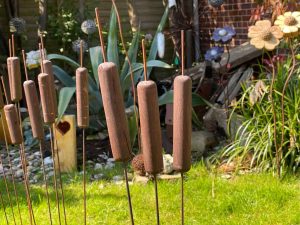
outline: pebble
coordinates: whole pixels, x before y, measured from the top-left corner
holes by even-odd
[[[94,167],[94,170],[102,169],[103,168],[102,164],[98,163],[96,163]]]

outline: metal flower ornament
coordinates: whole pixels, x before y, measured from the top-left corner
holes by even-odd
[[[222,28],[216,28],[213,33],[212,40],[216,42],[220,42],[224,44],[225,44],[229,43],[236,34],[236,32],[233,28],[229,26],[226,26]]]
[[[220,60],[222,55],[224,52],[224,48],[218,46],[214,46],[216,47],[213,47],[208,50],[207,51],[205,55],[205,60],[210,61],[218,61]]]
[[[279,15],[274,23],[274,25],[275,25],[279,26],[285,37],[293,37],[298,35],[298,33],[300,26],[300,12],[296,11],[297,12],[287,12],[282,15]]]

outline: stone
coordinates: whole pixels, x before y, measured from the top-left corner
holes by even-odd
[[[114,168],[115,164],[110,162],[109,162],[105,165],[105,169],[110,169]]]
[[[102,169],[103,168],[102,164],[98,163],[96,163],[94,167],[94,170]]]
[[[165,174],[169,174],[173,172],[173,157],[169,154],[164,154],[163,157],[163,162],[164,166],[163,173]]]
[[[111,179],[115,182],[122,181],[123,180],[123,176],[117,175],[115,176]]]
[[[49,156],[49,157],[44,158],[44,164],[47,165],[52,165],[53,163],[52,157]]]
[[[17,178],[21,178],[23,175],[23,170],[21,169],[17,170],[15,173],[15,177]]]
[[[203,154],[205,154],[208,148],[214,147],[217,143],[217,141],[215,136],[213,133],[206,131],[195,131],[193,132],[192,133],[192,141],[191,146],[192,156],[196,157],[197,158],[203,156]]]
[[[111,162],[111,163],[115,162],[115,159],[113,158],[109,158],[108,157],[107,162]]]

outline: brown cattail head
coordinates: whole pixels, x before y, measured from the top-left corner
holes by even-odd
[[[43,123],[40,111],[38,98],[36,86],[34,82],[35,81],[30,80],[23,82],[24,91],[28,109],[29,116],[32,129],[33,137],[38,139],[41,140],[44,138],[44,134]]]
[[[173,166],[174,170],[181,172],[186,172],[190,169],[191,165],[191,143],[192,121],[192,82],[189,76],[177,76],[174,81],[174,93],[173,114],[174,112],[173,121]]]
[[[57,99],[55,87],[54,76],[52,65],[52,62],[49,60],[43,60],[43,63],[44,73],[48,74],[50,79],[49,85],[48,89],[49,88],[51,92],[51,97],[53,100],[54,107],[56,116],[58,112],[57,101]]]
[[[76,90],[77,110],[77,121],[78,127],[83,128],[85,128],[89,126],[89,102],[88,83],[88,72],[86,68],[82,67],[81,67],[76,70]]]
[[[11,101],[14,102],[19,102],[22,98],[22,89],[21,78],[20,61],[18,57],[9,57],[7,60],[8,73],[9,77],[9,84],[11,97]]]
[[[119,77],[116,65],[110,62],[106,62],[99,65],[98,69],[98,73],[100,86],[107,125],[113,157],[117,161],[128,162],[132,157],[131,146],[128,126],[123,99]]]
[[[44,122],[48,124],[51,124],[55,122],[55,118],[56,116],[54,104],[52,96],[52,92],[50,87],[51,79],[49,74],[44,73],[40,73],[38,76],[38,80],[39,86],[40,96],[42,107]]]
[[[12,144],[20,144],[23,142],[22,135],[21,133],[19,120],[16,106],[14,104],[4,105],[4,110],[7,122],[9,134],[10,134]]]
[[[142,148],[144,163],[146,172],[154,175],[162,171],[163,169],[162,144],[161,135],[160,120],[158,103],[158,99],[157,88],[155,82],[150,80],[148,81],[142,81],[137,85],[138,99],[139,110],[140,120]]]

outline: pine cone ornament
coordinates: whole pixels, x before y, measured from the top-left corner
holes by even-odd
[[[10,32],[15,34],[20,35],[24,33],[26,29],[26,21],[22,18],[14,17],[16,18],[12,18],[9,22]]]

